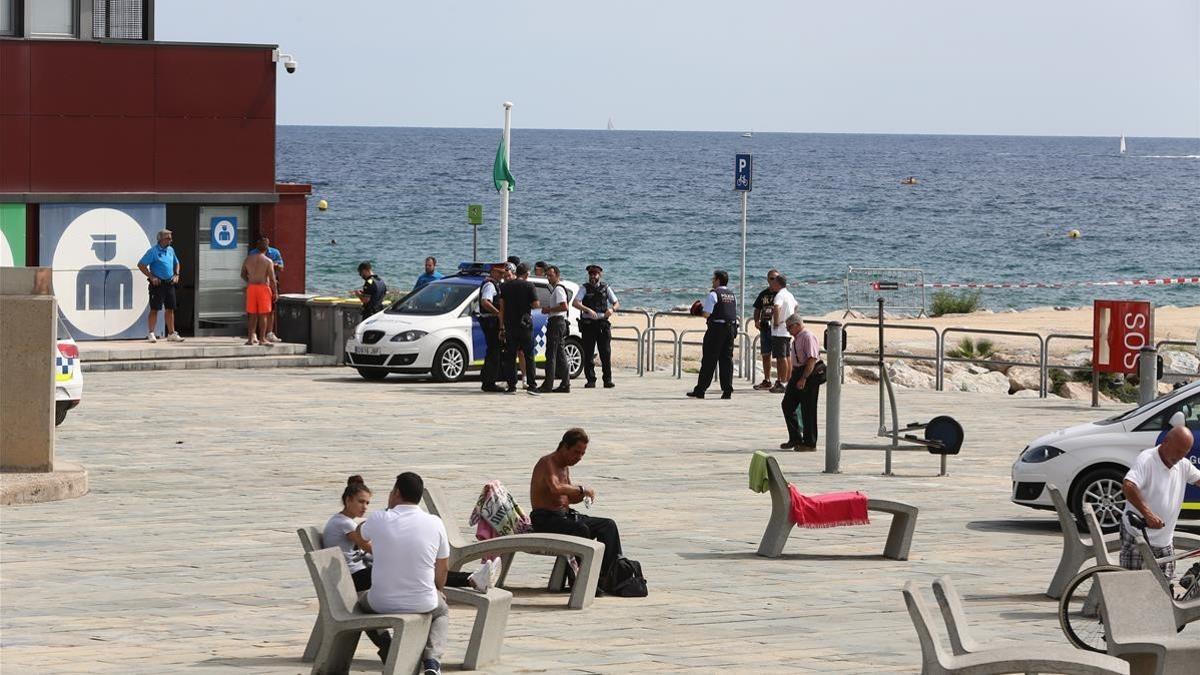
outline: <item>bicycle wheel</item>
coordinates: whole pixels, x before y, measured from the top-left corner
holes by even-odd
[[[1114,571],[1125,571],[1120,566],[1102,565],[1088,568],[1076,575],[1069,583],[1059,602],[1058,615],[1061,628],[1070,642],[1078,648],[1105,654],[1107,647],[1105,633],[1099,602],[1099,591],[1094,578],[1099,573]]]

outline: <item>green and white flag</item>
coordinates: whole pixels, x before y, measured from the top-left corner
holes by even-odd
[[[505,143],[502,137],[500,142],[494,162],[493,173],[493,180],[495,189],[499,192],[502,188],[502,182],[507,181],[508,190],[512,191],[515,185],[515,181],[509,169],[506,153]]]

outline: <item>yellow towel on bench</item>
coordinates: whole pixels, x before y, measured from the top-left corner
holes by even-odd
[[[769,489],[769,483],[767,465],[768,455],[761,451],[755,451],[750,462],[749,473],[749,489],[754,492],[759,493],[767,492]]]

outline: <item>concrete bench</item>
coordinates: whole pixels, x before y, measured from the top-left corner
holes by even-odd
[[[771,516],[757,552],[761,556],[773,558],[781,554],[794,526],[790,519],[791,498],[787,482],[773,456],[767,456],[768,485],[772,501]],[[900,502],[868,498],[868,510],[887,513],[893,515],[883,554],[886,558],[898,560],[907,560],[918,514],[918,507]]]
[[[474,670],[499,662],[512,600],[511,592],[496,588],[490,589],[486,594],[467,589],[446,587],[444,593],[449,604],[463,604],[472,606],[476,612],[471,634],[463,664],[464,670]],[[323,534],[321,529],[314,527],[307,527],[296,530],[306,553],[323,549]],[[311,633],[302,658],[302,662],[311,662],[316,658],[322,639],[322,621],[319,615]]]
[[[1053,484],[1047,484],[1046,488],[1053,502],[1063,536],[1063,548],[1057,568],[1045,593],[1050,598],[1059,599],[1072,579],[1084,563],[1094,558],[1096,549],[1093,544],[1094,539],[1081,534],[1076,520],[1069,510],[1065,498],[1059,489]],[[1100,535],[1106,551],[1120,551],[1119,534]],[[1101,559],[1097,564],[1106,564]]]
[[[467,542],[454,523],[460,522],[450,516],[445,500],[438,488],[426,482],[423,503],[428,511],[450,524],[446,529],[450,547],[449,570],[458,571],[465,563],[497,555],[502,561],[502,571],[497,585],[504,586],[515,553],[556,557],[548,589],[552,591],[562,591],[569,575],[567,559],[572,556],[579,560],[579,570],[572,586],[568,606],[572,609],[585,609],[594,601],[605,545],[596,541],[573,536],[541,533],[508,535],[478,542]]]
[[[979,647],[971,640],[963,641],[963,627],[961,617],[955,621],[957,640],[954,644],[954,653],[947,654],[942,647],[939,634],[934,635],[935,617],[916,582],[909,581],[901,590],[921,646],[923,675],[984,675],[1010,673],[1061,673],[1071,675],[1127,675],[1130,671],[1126,663],[1106,655],[1066,648],[1046,648],[1021,644],[997,648],[966,651],[970,647]]]
[[[957,656],[976,653],[1013,649],[1014,647],[990,648],[974,639],[970,634],[961,596],[948,576],[942,576],[933,581],[933,591],[946,626],[953,654]],[[1069,646],[1053,644],[1021,644],[1018,648],[1023,658],[1036,660],[1042,662],[1074,662],[1078,655],[1088,653]],[[1116,657],[1107,656],[1095,660],[1102,669],[1100,672],[1127,672],[1128,665]]]
[[[1108,653],[1128,661],[1133,675],[1194,675],[1200,671],[1200,641],[1178,635],[1169,595],[1163,593],[1160,585],[1150,570],[1102,573],[1095,578],[1101,596],[1100,609],[1105,627]]]
[[[1183,601],[1175,600],[1173,596],[1170,581],[1156,562],[1152,549],[1146,540],[1138,533],[1135,540],[1143,559],[1143,569],[1150,570],[1163,589],[1172,599],[1173,610],[1177,626],[1180,630],[1189,623],[1200,619],[1200,598]]]
[[[336,547],[304,553],[305,557],[319,600],[320,641],[312,671],[312,675],[328,675],[348,673],[362,632],[371,629],[393,631],[390,649],[383,666],[383,674],[388,675],[413,673],[418,667],[427,641],[431,623],[431,614],[375,614],[364,612],[357,607],[358,597],[343,552]]]

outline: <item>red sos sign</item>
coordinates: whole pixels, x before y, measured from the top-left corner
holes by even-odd
[[[1094,300],[1093,355],[1094,370],[1101,372],[1136,373],[1139,354],[1142,348],[1152,346],[1153,334],[1153,318],[1151,306],[1149,302]]]

